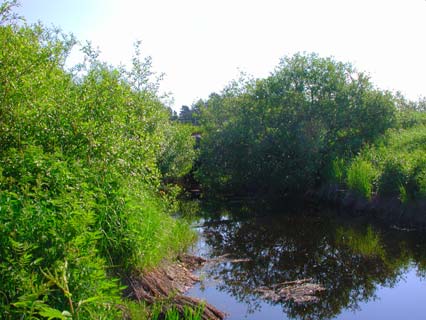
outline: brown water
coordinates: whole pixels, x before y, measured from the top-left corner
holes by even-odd
[[[228,319],[426,319],[426,233],[385,227],[364,219],[343,217],[331,211],[322,211],[286,210],[273,214],[255,212],[245,209],[243,217],[236,218],[232,210],[241,214],[240,208],[215,211],[215,217],[203,218],[198,224],[199,240],[194,250],[199,255],[209,258],[225,255],[234,259],[246,259],[250,261],[233,263],[225,262],[206,265],[199,273],[203,281],[187,294],[203,298],[228,314]],[[256,288],[308,277],[325,287],[326,291],[319,295],[318,301],[301,304],[296,304],[290,301],[276,303],[266,300],[254,292]]]

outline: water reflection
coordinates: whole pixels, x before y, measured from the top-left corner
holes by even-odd
[[[328,319],[339,315],[343,309],[358,310],[360,304],[377,298],[375,294],[378,287],[392,287],[401,279],[401,275],[410,267],[414,265],[418,270],[419,275],[425,274],[425,238],[422,233],[398,231],[359,221],[344,219],[326,214],[305,215],[299,212],[295,214],[268,215],[260,217],[236,218],[231,215],[229,220],[223,221],[216,218],[206,219],[202,231],[203,239],[208,249],[207,256],[214,257],[228,254],[233,258],[250,258],[249,262],[231,263],[220,263],[206,269],[207,277],[220,279],[217,288],[233,297],[242,303],[246,303],[251,313],[257,310],[265,303],[261,298],[253,293],[259,286],[270,286],[277,283],[304,278],[312,278],[326,288],[319,301],[300,305],[289,302],[280,302],[283,311],[289,318],[302,319]]]

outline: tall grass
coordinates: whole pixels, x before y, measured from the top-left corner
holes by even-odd
[[[345,179],[346,171],[345,170],[347,165],[344,158],[335,158],[331,163],[329,177],[333,182],[342,183],[346,180]]]
[[[426,126],[422,125],[419,125],[404,129],[391,129],[382,137],[372,145],[366,146],[345,171],[347,186],[369,199],[373,193],[387,197],[397,197],[404,203],[417,200],[426,199]]]
[[[355,159],[350,166],[347,172],[347,184],[349,188],[355,191],[367,199],[371,199],[373,188],[373,183],[376,176],[376,172],[373,167],[371,163],[361,159]]]
[[[124,301],[124,305],[127,310],[128,317],[133,320],[156,320],[160,319],[169,320],[201,320],[205,306],[203,303],[199,304],[195,309],[189,306],[183,306],[183,312],[180,312],[178,308],[174,306],[167,301],[157,302],[150,306],[142,303],[138,303],[131,301]]]

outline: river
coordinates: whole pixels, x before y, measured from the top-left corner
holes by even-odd
[[[402,230],[360,217],[352,217],[334,210],[297,207],[275,209],[272,213],[244,206],[235,205],[230,208],[210,208],[203,211],[202,218],[194,225],[200,237],[192,252],[208,259],[225,255],[235,260],[207,264],[198,272],[202,281],[189,291],[188,295],[202,298],[228,314],[227,319],[413,319],[424,319],[426,314],[426,233],[412,230]],[[324,287],[325,291],[318,294],[315,301],[299,304],[289,301],[271,302],[255,292],[257,288],[307,278]]]

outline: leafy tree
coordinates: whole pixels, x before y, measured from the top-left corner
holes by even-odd
[[[199,120],[200,111],[198,103],[195,103],[191,108],[185,105],[182,106],[180,111],[179,114],[179,121],[185,124],[199,125]]]
[[[192,113],[189,107],[185,105],[183,105],[179,113],[179,119],[181,122],[188,123],[192,123]]]
[[[204,129],[200,159],[201,165],[198,175],[205,187],[228,193],[281,193],[303,191],[324,181],[334,158],[352,157],[365,143],[373,140],[394,124],[396,111],[392,95],[374,88],[366,75],[357,71],[349,64],[338,62],[331,58],[322,58],[314,54],[297,54],[292,57],[284,58],[273,73],[265,79],[241,79],[232,83],[219,94],[212,94],[206,102],[202,111],[201,122]]]

